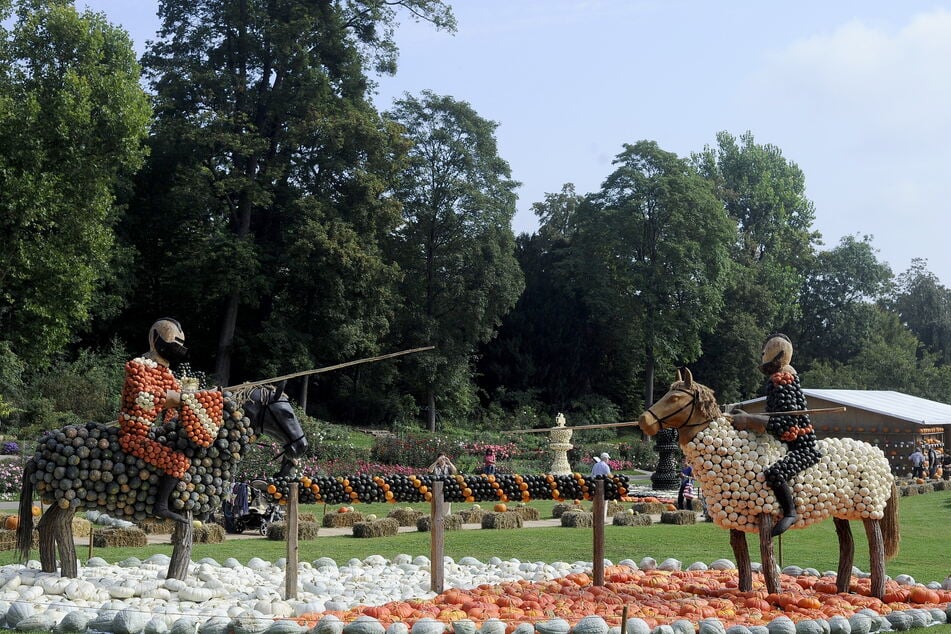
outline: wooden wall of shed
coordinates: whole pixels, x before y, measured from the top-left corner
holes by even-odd
[[[891,416],[854,408],[850,408],[843,412],[815,414],[810,417],[818,438],[841,437],[849,437],[876,445],[881,448],[890,461],[893,471],[901,475],[911,472],[911,466],[908,457],[913,451],[916,444],[920,444],[926,436],[922,434],[922,425]],[[812,409],[841,406],[840,403],[814,397],[807,397],[808,408]],[[945,451],[951,446],[951,426],[943,426],[943,434],[938,435],[944,444]],[[765,409],[765,400],[744,406],[749,413],[762,413]]]

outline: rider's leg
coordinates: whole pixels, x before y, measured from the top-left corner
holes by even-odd
[[[160,479],[158,485],[158,490],[156,494],[156,500],[152,510],[153,515],[158,517],[171,519],[178,522],[186,522],[188,521],[184,516],[169,510],[169,498],[171,494],[180,480],[172,475],[167,474],[163,474]]]
[[[795,524],[798,519],[793,493],[788,483],[780,477],[771,477],[767,473],[767,482],[772,489],[782,512],[783,516],[772,529],[772,536],[778,536]]]

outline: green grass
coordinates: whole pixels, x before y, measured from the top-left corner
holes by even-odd
[[[446,532],[446,555],[456,558],[471,556],[484,560],[494,556],[531,561],[590,561],[593,557],[591,534],[589,530],[555,527],[505,531],[471,530]],[[951,490],[901,499],[901,526],[902,542],[899,554],[886,565],[888,575],[909,574],[919,582],[940,581],[951,575],[951,560],[948,556],[946,527],[951,517]],[[638,562],[644,557],[653,557],[659,561],[671,556],[688,564],[698,561],[709,563],[720,558],[734,559],[727,532],[707,522],[691,526],[605,527],[605,556],[615,562],[628,558]],[[374,553],[390,558],[398,554],[428,555],[430,551],[429,534],[416,531],[385,538],[359,539],[348,536],[321,537],[300,544],[300,559],[307,562],[327,555],[341,563],[353,558],[362,559]],[[781,539],[782,564],[816,568],[821,572],[837,569],[838,545],[832,521],[828,521],[802,530],[788,531]],[[229,540],[222,544],[195,544],[192,559],[211,557],[221,561],[231,556],[245,563],[254,556],[272,561],[285,555],[284,543],[263,539]],[[132,556],[144,558],[154,553],[171,553],[171,545],[151,545],[145,548],[99,548],[93,553],[111,562]],[[866,571],[869,567],[868,551],[862,524],[852,522],[856,565]],[[364,504],[358,510],[383,516],[394,506],[383,504]],[[760,560],[758,538],[750,533],[748,539],[752,560]],[[533,502],[543,517],[551,517],[552,501]],[[15,555],[9,551],[0,553],[0,564],[14,563]],[[316,513],[319,521],[324,511],[323,506],[309,506],[301,510]],[[87,553],[80,546],[77,552],[82,559]],[[417,504],[415,508],[427,510],[427,505]],[[334,512],[337,507],[327,507],[327,512]]]

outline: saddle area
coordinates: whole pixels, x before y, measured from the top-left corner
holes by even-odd
[[[710,517],[719,527],[747,532],[759,532],[758,516],[764,513],[779,514],[779,506],[771,489],[765,482],[763,471],[787,453],[786,446],[769,435],[734,429],[728,416],[722,416],[714,419],[683,447],[687,461],[694,467],[694,475],[700,482]],[[881,519],[894,482],[887,459],[880,449],[867,443],[848,438],[828,438],[817,441],[821,457],[819,462],[796,476],[790,481],[799,518],[792,528],[802,528],[831,517],[847,520]]]

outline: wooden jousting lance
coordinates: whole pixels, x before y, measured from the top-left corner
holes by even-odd
[[[347,362],[315,369],[308,370],[252,382],[247,382],[237,385],[222,388],[222,391],[231,391],[269,384],[303,376],[318,374],[353,366],[374,362],[434,349],[436,346],[426,346],[357,360]]]
[[[794,415],[792,416],[827,413],[840,412],[846,411],[846,407],[830,407],[828,408],[822,408],[766,413],[744,413],[744,416],[757,418],[766,421],[771,417],[775,416]],[[628,422],[597,424],[574,426],[565,426],[564,428],[575,430],[597,429],[626,427],[639,425],[639,421],[626,421]],[[548,427],[550,428],[530,429],[521,429],[504,431],[501,433],[508,434],[535,433],[547,433],[559,427]]]

